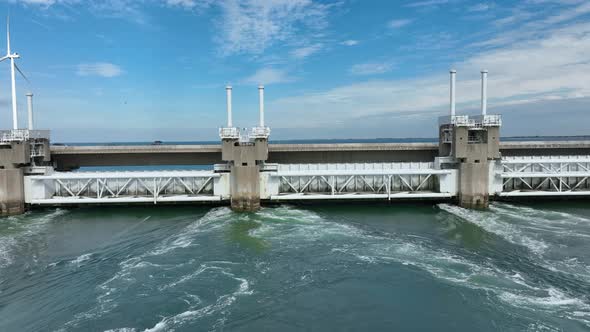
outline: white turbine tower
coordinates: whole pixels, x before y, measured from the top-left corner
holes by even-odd
[[[10,31],[9,18],[7,18],[7,55],[1,58],[0,57],[0,62],[10,58],[11,76],[12,100],[13,124],[13,129],[18,129],[18,118],[16,98],[16,90],[15,73],[15,69],[21,74],[24,79],[28,82],[29,81],[17,65],[16,66],[15,59],[21,58],[18,53],[11,53],[10,40]]]

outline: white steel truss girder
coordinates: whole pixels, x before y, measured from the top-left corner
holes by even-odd
[[[450,174],[449,170],[427,169],[389,169],[387,170],[326,170],[280,171],[272,175],[279,178],[279,193],[270,198],[275,200],[288,199],[364,199],[378,198],[391,199],[396,197],[403,198],[419,198],[450,197],[454,194],[437,192],[437,181],[438,176]]]
[[[590,195],[590,156],[550,156],[548,157],[514,157],[502,159],[502,170],[496,173],[502,180],[502,191],[499,196],[546,196],[555,195],[570,196]]]
[[[214,194],[214,179],[220,176],[214,172],[194,171],[162,171],[160,172],[101,172],[57,173],[49,175],[27,177],[33,182],[50,189],[50,193],[41,199],[33,199],[31,203],[35,204],[86,203],[148,202],[189,201],[217,201],[222,198]]]

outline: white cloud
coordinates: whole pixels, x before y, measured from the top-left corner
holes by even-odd
[[[354,46],[359,44],[359,41],[357,40],[344,40],[346,41],[342,41],[341,44],[347,46]]]
[[[480,97],[480,78],[479,71],[484,68],[489,70],[489,85],[490,111],[496,106],[537,102],[550,99],[564,99],[590,97],[590,85],[579,75],[590,71],[590,23],[580,23],[552,30],[547,36],[525,42],[521,41],[507,46],[475,55],[453,66],[458,70],[457,85],[457,98],[461,108],[477,108]],[[320,126],[327,125],[334,117],[344,121],[382,114],[418,114],[444,112],[448,106],[448,73],[442,72],[435,75],[408,79],[390,80],[374,80],[336,87],[326,90],[280,99],[273,103],[273,109],[281,109],[281,114],[272,120],[278,126],[290,127],[309,126],[309,121],[302,121],[313,116],[315,125]],[[295,115],[288,118],[287,114]]]
[[[585,3],[568,10],[563,11],[556,15],[549,17],[546,21],[546,23],[551,24],[557,23],[573,19],[580,16],[590,13],[590,2]]]
[[[323,45],[319,43],[315,44],[295,49],[290,53],[293,58],[299,59],[303,59],[313,54],[318,52],[322,49]]]
[[[449,2],[449,0],[428,0],[424,1],[417,1],[406,5],[406,7],[431,7],[445,4]]]
[[[173,7],[181,7],[186,9],[205,8],[209,7],[210,6],[215,3],[215,0],[161,0],[163,1],[165,5]]]
[[[492,5],[488,3],[478,3],[480,4],[473,5],[469,7],[468,6],[468,11],[473,12],[484,12],[489,10],[490,8],[491,10]]]
[[[353,66],[349,70],[351,74],[358,75],[368,75],[383,74],[389,72],[393,69],[393,63],[389,62],[371,62],[369,63],[357,64]]]
[[[391,28],[395,29],[403,27],[411,23],[413,21],[410,19],[396,19],[388,22],[388,27]]]
[[[252,75],[244,80],[245,83],[252,84],[273,84],[284,83],[289,82],[294,80],[289,77],[288,73],[284,70],[277,69],[273,68],[262,68],[257,71]]]
[[[62,5],[67,8],[75,4],[86,7],[90,12],[100,17],[119,18],[142,24],[150,23],[151,16],[145,8],[149,3],[169,7],[177,7],[190,10],[214,7],[220,14],[216,21],[218,33],[216,39],[223,55],[242,54],[262,54],[267,48],[281,43],[292,47],[295,35],[297,42],[301,45],[318,43],[317,39],[321,39],[321,33],[327,25],[327,17],[331,8],[338,6],[340,2],[328,4],[313,0],[165,0],[7,0],[26,5],[36,5],[42,8],[56,7]],[[300,52],[306,52],[305,48]]]
[[[306,38],[306,30],[320,30],[326,26],[326,18],[330,5],[317,4],[311,0],[246,0],[242,1],[234,0],[228,0],[221,3],[222,12],[222,18],[218,25],[222,34],[219,41],[222,51],[225,55],[244,53],[261,54],[269,47],[279,42],[288,42],[296,35],[299,40]]]
[[[77,75],[82,76],[97,76],[109,78],[119,76],[123,74],[123,70],[118,66],[111,63],[100,62],[96,63],[85,63],[77,65]]]

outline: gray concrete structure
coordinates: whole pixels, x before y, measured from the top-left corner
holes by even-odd
[[[25,210],[24,179],[25,172],[36,168],[30,166],[45,166],[50,162],[49,131],[22,130],[0,131],[0,215],[22,214]]]
[[[30,146],[27,142],[17,141],[0,144],[0,216],[20,214],[24,212],[24,174],[21,166],[30,163]]]
[[[87,166],[132,166],[155,165],[210,165],[222,162],[222,145],[181,145],[127,146],[60,146],[52,145],[51,150],[52,160],[58,170],[69,170]],[[370,162],[429,162],[439,155],[439,143],[331,143],[329,144],[269,144],[269,153],[267,163],[347,163]],[[524,141],[520,142],[500,142],[500,151],[503,156],[537,156],[560,155],[590,155],[590,141]],[[450,155],[444,148],[440,151],[441,156]]]
[[[24,186],[24,176],[23,169],[19,168],[15,168],[11,169],[0,169],[0,216],[14,215],[21,214],[25,211]]]
[[[448,121],[443,120],[439,130],[440,135],[439,144],[439,156],[448,158],[446,167],[458,168],[459,172],[458,202],[460,206],[468,208],[484,208],[489,205],[490,185],[490,168],[501,160],[500,145],[500,128],[501,122],[498,116],[487,116],[473,119],[454,117],[450,117]]]
[[[257,138],[245,141],[233,138],[222,138],[222,160],[227,162],[230,170],[230,186],[231,206],[233,210],[240,211],[257,211],[260,207],[260,168],[262,163],[268,159],[268,143],[266,138]]]

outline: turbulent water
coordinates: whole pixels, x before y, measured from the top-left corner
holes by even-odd
[[[155,207],[54,209],[31,212],[21,216],[0,219],[0,331],[200,331],[219,330],[284,331],[317,330],[562,331],[590,331],[590,205],[585,202],[536,205],[494,203],[488,211],[471,211],[450,205],[419,205],[285,206],[265,208],[254,214],[237,214],[226,208]]]

